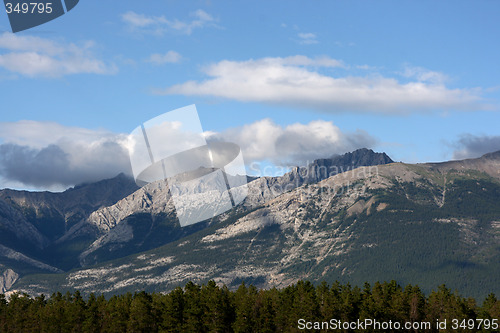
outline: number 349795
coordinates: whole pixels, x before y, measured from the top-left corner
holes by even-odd
[[[6,9],[7,14],[15,13],[24,14],[30,13],[31,14],[44,14],[44,13],[48,14],[52,13],[52,3],[23,2],[25,3],[18,3],[14,4],[10,3],[5,3]]]

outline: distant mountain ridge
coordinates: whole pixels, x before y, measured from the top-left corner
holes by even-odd
[[[438,170],[442,172],[449,171],[455,169],[456,171],[469,169],[478,170],[484,172],[490,176],[496,178],[500,178],[500,170],[498,162],[500,159],[500,150],[495,152],[485,154],[479,158],[472,158],[463,160],[453,161],[449,161],[437,163],[424,163],[432,170]]]
[[[45,270],[28,269],[19,262],[0,258],[0,264],[21,276],[9,289],[32,292],[49,292],[54,285],[70,289],[111,293],[137,288],[160,291],[166,290],[192,279],[202,282],[209,278],[231,285],[243,280],[265,287],[282,286],[301,278],[318,280],[322,278],[359,281],[361,274],[383,280],[388,273],[394,274],[387,279],[406,279],[410,276],[420,276],[424,287],[434,283],[429,274],[433,270],[446,277],[460,267],[481,267],[481,273],[469,280],[469,288],[477,288],[478,279],[499,274],[500,210],[494,203],[500,199],[500,152],[489,154],[477,159],[413,165],[393,162],[386,154],[362,149],[345,155],[315,161],[307,167],[295,168],[281,177],[261,177],[249,183],[249,194],[243,203],[232,210],[213,219],[185,228],[180,228],[165,182],[156,182],[132,192],[111,204],[85,210],[89,215],[70,226],[64,235],[51,242],[46,233],[41,233],[50,243],[43,254],[31,257],[64,270],[85,266],[75,272],[31,278],[31,274]],[[20,206],[9,206],[6,200],[0,208],[0,218],[10,209],[24,216],[24,225],[39,228],[26,218],[26,211]],[[392,265],[390,253],[396,253],[400,262],[388,267],[384,272],[378,272],[373,260],[382,260]],[[419,243],[435,248],[439,258],[427,258],[425,247],[418,247]],[[461,280],[452,275],[457,287],[463,288]],[[125,185],[130,179],[120,184],[122,189],[133,189]],[[401,228],[390,227],[396,220]],[[405,267],[405,271],[398,271],[393,267]],[[17,248],[20,253],[34,253]],[[429,263],[422,262],[421,258],[429,259]],[[368,269],[376,269],[371,276]],[[408,232],[417,241],[408,238]],[[6,197],[0,192],[0,200]],[[0,227],[6,223],[0,219]]]
[[[29,258],[34,262],[44,262],[48,265],[64,270],[113,258],[159,246],[187,235],[207,226],[208,221],[188,228],[178,228],[173,205],[170,199],[168,187],[162,182],[150,184],[140,189],[131,177],[121,174],[114,178],[100,181],[95,183],[81,184],[60,193],[19,191],[7,189],[0,190],[0,225],[5,231],[0,237],[0,244]],[[262,204],[285,191],[329,177],[329,175],[312,174],[318,169],[317,165],[333,166],[339,162],[336,173],[361,165],[391,161],[385,154],[376,153],[367,149],[361,149],[354,152],[315,161],[309,166],[304,178],[298,167],[282,177],[247,178],[251,181],[257,181],[253,195],[249,196],[242,207],[249,209]],[[131,231],[134,218],[128,218],[143,212],[152,216],[163,215],[169,216],[167,226],[156,226],[153,218],[147,222],[154,234],[162,235],[164,239],[150,240],[151,233],[146,233],[143,240]],[[36,271],[45,266],[27,267],[23,264],[19,272],[19,265],[12,266],[22,275],[26,272]],[[0,253],[0,265],[3,259]],[[100,249],[101,254],[95,254]],[[136,242],[136,246],[129,243]]]

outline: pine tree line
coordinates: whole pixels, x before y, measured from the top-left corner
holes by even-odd
[[[452,292],[443,285],[426,297],[417,286],[408,285],[403,288],[394,281],[371,285],[365,284],[364,288],[352,287],[348,284],[343,285],[337,282],[330,286],[324,282],[317,286],[305,280],[282,289],[259,290],[253,286],[242,283],[236,291],[231,291],[225,286],[220,287],[213,280],[201,286],[190,282],[183,288],[177,288],[167,294],[140,292],[114,296],[109,299],[92,294],[84,300],[79,291],[64,294],[56,293],[47,298],[43,295],[33,298],[25,294],[12,294],[8,300],[0,294],[0,332],[289,332],[312,331],[299,329],[299,320],[306,322],[328,322],[332,319],[348,322],[367,319],[380,321],[419,322],[433,322],[447,320],[450,324],[453,319],[468,320],[500,318],[500,301],[491,293],[480,306],[472,298],[465,298]],[[494,329],[477,328],[462,330],[469,332],[494,332]],[[365,328],[364,332],[386,331]],[[428,332],[438,332],[437,328],[433,326]],[[448,325],[448,331],[455,331]],[[342,330],[346,332],[355,330]]]

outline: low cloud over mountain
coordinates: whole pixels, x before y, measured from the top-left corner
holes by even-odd
[[[455,144],[456,149],[453,155],[453,158],[456,159],[473,158],[481,156],[486,153],[500,150],[500,136],[490,136],[486,135],[480,136],[469,134],[463,134],[458,140]]]
[[[127,134],[65,126],[51,122],[21,121],[13,123],[0,123],[0,131],[3,141],[0,145],[0,187],[30,188],[59,190],[84,182],[90,182],[112,177],[119,173],[132,174],[127,147]],[[281,165],[300,165],[321,157],[330,156],[363,147],[373,147],[377,140],[364,131],[357,131],[352,133],[344,132],[331,122],[319,120],[304,124],[298,123],[282,127],[268,118],[238,128],[228,129],[221,132],[207,132],[207,138],[214,140],[223,140],[236,143],[241,147],[245,161],[248,166],[251,162],[267,161]],[[172,142],[169,133],[165,133],[165,144]]]
[[[316,120],[306,124],[297,123],[286,126],[282,126],[275,123],[270,119],[264,119],[241,127],[230,129],[220,133],[213,134],[211,137],[237,143],[241,147],[246,164],[266,160],[278,165],[300,165],[325,156],[330,156],[365,147],[373,147],[377,140],[365,131],[359,130],[351,133],[343,131],[331,121]]]
[[[24,187],[33,187],[41,189],[61,189],[84,182],[95,181],[115,176],[122,172],[130,174],[130,164],[127,152],[125,148],[126,135],[113,133],[101,130],[91,130],[74,127],[67,127],[56,123],[29,121],[22,121],[14,123],[0,123],[0,131],[4,142],[0,146],[0,180],[3,187],[15,186]]]

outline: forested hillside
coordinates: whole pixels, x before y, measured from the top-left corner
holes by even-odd
[[[129,293],[109,298],[92,294],[84,300],[79,292],[65,294],[55,293],[48,299],[43,295],[31,299],[28,295],[12,294],[8,302],[4,295],[0,295],[0,332],[280,332],[323,331],[338,328],[351,327],[343,331],[388,332],[392,331],[437,332],[437,323],[446,323],[446,328],[440,332],[466,331],[471,332],[498,332],[498,321],[500,317],[500,301],[491,293],[480,305],[473,298],[464,298],[442,285],[425,297],[417,285],[400,286],[394,281],[370,285],[366,283],[362,288],[336,282],[331,286],[324,282],[317,286],[307,281],[301,281],[282,289],[259,290],[253,286],[242,283],[236,291],[231,291],[225,286],[220,287],[212,280],[201,286],[188,282],[183,289],[179,287],[167,294],[139,292],[134,294]],[[414,329],[403,329],[408,322]]]

